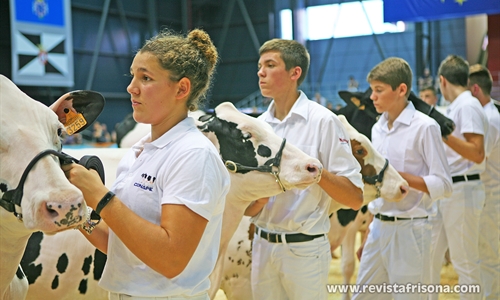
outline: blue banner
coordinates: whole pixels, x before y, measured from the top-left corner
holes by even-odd
[[[64,5],[65,0],[15,0],[16,17],[16,21],[21,22],[27,22],[47,25],[58,26],[64,26],[65,24],[64,14],[65,10]]]
[[[481,14],[500,14],[500,0],[384,0],[384,22],[411,21],[416,22],[428,21],[451,18],[462,18],[470,15]]]
[[[70,87],[74,85],[74,73],[72,41],[71,0],[10,0],[11,41],[12,49],[12,81],[18,85],[43,86],[61,86]]]

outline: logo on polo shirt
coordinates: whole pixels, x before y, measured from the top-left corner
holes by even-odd
[[[153,191],[153,185],[156,179],[157,178],[146,173],[142,173],[144,174],[141,174],[141,182],[135,182],[133,186],[138,187],[144,190],[151,191]]]
[[[339,141],[343,144],[345,143],[346,144],[350,141],[348,139],[340,138],[339,137]]]

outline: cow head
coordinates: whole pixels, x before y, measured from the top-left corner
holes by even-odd
[[[370,97],[373,90],[369,87],[365,92],[357,92],[339,91],[339,94],[343,100],[347,103],[347,107],[354,107],[364,112],[370,118],[365,122],[374,124],[377,119],[379,114],[377,112]],[[455,125],[453,121],[442,114],[433,107],[428,104],[411,92],[408,98],[414,105],[415,109],[433,118],[439,124],[441,131],[441,135],[445,137],[452,133],[455,127]]]
[[[81,192],[68,181],[60,167],[58,158],[52,155],[46,155],[37,160],[33,159],[42,152],[48,150],[58,153],[62,149],[60,136],[64,129],[63,125],[51,109],[27,96],[17,86],[4,76],[0,76],[0,166],[0,186],[3,196],[7,190],[16,189],[21,181],[21,177],[25,177],[20,202],[12,206],[2,199],[2,207],[0,208],[1,224],[0,230],[3,235],[7,225],[19,228],[19,224],[23,224],[26,232],[39,230],[49,233],[53,233],[77,226],[84,221],[83,217],[86,212],[86,206]],[[14,215],[21,216],[23,223],[15,221]],[[12,207],[14,212],[8,212],[7,206]],[[28,167],[33,160],[32,168]]]
[[[379,197],[383,197],[386,201],[399,202],[407,195],[409,189],[408,184],[401,176],[388,162],[383,156],[374,149],[367,137],[361,134],[353,127],[349,124],[343,115],[338,116],[350,136],[352,152],[355,157],[361,166],[361,171],[364,183],[364,202],[365,204]]]
[[[441,130],[441,134],[444,138],[454,131],[455,125],[453,121],[442,114],[433,107],[435,106],[431,106],[411,92],[408,99],[412,102],[417,110],[429,116],[435,120],[439,125]]]
[[[318,160],[307,155],[275,134],[270,126],[265,122],[239,112],[232,103],[226,102],[216,106],[214,115],[206,115],[199,118],[198,128],[205,133],[218,149],[221,157],[230,171],[234,172],[232,179],[232,186],[246,186],[234,183],[235,180],[248,181],[249,172],[254,176],[252,182],[259,182],[251,192],[254,200],[261,197],[275,195],[285,190],[296,188],[303,189],[319,181],[322,169],[322,165]],[[276,181],[265,179],[273,172],[278,172],[275,176]]]

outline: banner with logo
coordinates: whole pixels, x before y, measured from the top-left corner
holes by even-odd
[[[411,21],[416,22],[428,21],[451,18],[461,18],[472,15],[479,14],[500,14],[500,0],[384,0],[384,22]]]
[[[10,0],[12,52],[12,81],[19,85],[46,86],[57,86],[72,87],[74,83],[74,74],[72,42],[71,9],[70,0]]]

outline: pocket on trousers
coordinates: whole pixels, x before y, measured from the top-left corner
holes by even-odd
[[[289,250],[294,256],[299,257],[320,257],[321,255],[322,244],[326,242],[327,243],[328,241],[321,238],[317,238],[320,240],[315,240],[307,242],[292,243],[288,243],[287,245]]]

